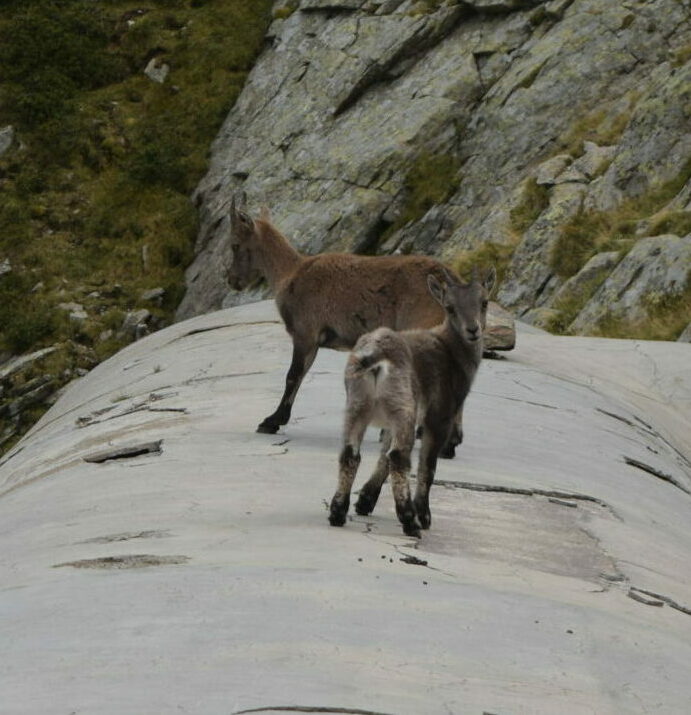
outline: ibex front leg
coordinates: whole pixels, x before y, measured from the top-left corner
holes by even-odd
[[[277,408],[273,414],[265,418],[259,425],[256,431],[262,433],[273,434],[277,432],[280,426],[287,424],[290,418],[293,404],[300,386],[306,374],[314,362],[318,348],[317,343],[307,343],[293,338],[293,352],[291,364],[286,377],[285,391]]]
[[[417,480],[417,486],[414,501],[415,511],[423,529],[428,529],[431,524],[431,513],[429,505],[429,495],[435,476],[438,455],[449,435],[451,421],[445,422],[436,421],[425,422],[419,458]]]

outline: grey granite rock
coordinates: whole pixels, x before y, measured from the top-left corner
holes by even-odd
[[[187,292],[177,315],[181,319],[221,306],[227,293],[227,209],[231,194],[242,187],[253,204],[268,203],[279,227],[302,249],[312,253],[331,249],[388,253],[397,250],[431,253],[447,259],[484,242],[517,243],[518,249],[499,298],[518,312],[547,305],[562,283],[548,269],[550,251],[562,223],[572,218],[575,207],[607,209],[673,177],[691,156],[688,109],[689,64],[674,68],[668,58],[691,42],[687,0],[655,0],[627,3],[592,0],[472,0],[456,3],[362,2],[358,0],[313,0],[271,26],[266,46],[212,147],[210,169],[194,195],[202,217],[194,261],[187,273]],[[408,173],[419,157],[450,154],[459,165],[458,185],[444,201],[381,241],[384,231],[403,214],[409,200]],[[549,213],[518,237],[510,217],[521,182],[536,176],[556,194]],[[585,140],[572,155],[563,148],[580,133]],[[604,137],[590,142],[592,131]]]
[[[592,331],[604,317],[625,318],[634,321],[647,319],[649,309],[665,297],[683,292],[687,287],[691,278],[691,234],[683,239],[673,235],[664,235],[639,240],[588,302],[569,328],[572,333],[584,333]]]
[[[616,251],[609,251],[596,254],[590,258],[580,271],[566,281],[554,295],[549,304],[557,305],[561,302],[578,300],[582,297],[589,297],[607,277],[620,260],[620,253]]]
[[[525,329],[513,359],[483,362],[468,400],[458,460],[439,462],[431,497],[433,523],[418,541],[402,537],[388,484],[371,516],[353,515],[342,529],[329,526],[323,503],[335,490],[343,419],[343,354],[323,350],[295,405],[294,418],[278,435],[255,434],[254,427],[282,392],[291,347],[273,305],[261,303],[212,314],[174,325],[129,346],[69,387],[33,431],[0,459],[0,562],[2,570],[2,708],[7,714],[188,712],[201,715],[290,712],[431,715],[498,713],[540,715],[631,714],[680,715],[689,711],[691,647],[691,534],[689,519],[691,476],[691,382],[688,345],[557,337]],[[373,468],[380,447],[375,430],[364,438],[357,490]],[[99,464],[85,460],[98,456],[120,456]]]

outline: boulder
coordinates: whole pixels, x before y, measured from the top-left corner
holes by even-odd
[[[144,291],[140,296],[141,301],[146,302],[151,302],[158,306],[162,305],[163,298],[165,295],[165,289],[161,287],[157,287],[152,289]]]
[[[495,302],[490,301],[487,316],[487,322],[484,337],[484,349],[487,351],[504,351],[511,350],[515,347],[516,341],[516,331],[514,318],[510,313]]]
[[[83,305],[75,302],[63,302],[58,304],[59,308],[68,312],[70,320],[77,322],[82,322],[88,318],[88,314],[84,309]]]
[[[691,321],[680,335],[676,341],[681,342],[691,343]]]
[[[53,353],[57,350],[56,346],[46,347],[28,354],[13,358],[7,361],[0,366],[0,382],[5,380],[11,377],[18,372],[25,369],[35,363]]]
[[[153,81],[160,84],[164,83],[170,71],[170,67],[167,63],[163,62],[161,58],[157,56],[152,58],[148,63],[143,72]]]
[[[151,313],[146,309],[140,309],[126,313],[124,320],[118,334],[119,338],[126,338],[132,340],[137,340],[150,332],[148,324],[152,317]]]
[[[8,125],[0,129],[0,156],[2,156],[12,145],[14,141],[15,131],[12,125]]]

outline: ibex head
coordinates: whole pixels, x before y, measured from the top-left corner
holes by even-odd
[[[428,286],[432,295],[445,311],[447,323],[463,342],[472,343],[479,341],[485,328],[489,295],[496,279],[496,270],[492,266],[481,280],[478,276],[477,268],[473,268],[473,275],[470,283],[464,284],[445,268],[445,278],[442,282],[432,274],[428,275]]]
[[[247,199],[245,191],[239,191],[232,195],[230,210],[230,244],[232,252],[232,263],[227,273],[228,281],[233,290],[243,290],[257,281],[260,277],[259,267],[257,263],[255,245],[255,233],[256,229],[255,222],[244,209]]]

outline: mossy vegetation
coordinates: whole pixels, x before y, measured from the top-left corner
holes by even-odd
[[[510,215],[511,228],[519,234],[524,233],[535,221],[539,216],[549,205],[549,189],[547,186],[538,184],[536,178],[532,177],[525,182],[520,203],[511,210]]]
[[[426,15],[435,12],[443,6],[450,6],[458,4],[457,0],[419,0],[408,12],[409,15],[415,17],[415,16]]]
[[[562,334],[568,334],[569,327],[574,320],[597,290],[607,278],[607,274],[603,273],[575,289],[565,296],[556,300],[551,307],[555,312],[553,316],[544,327],[551,332]]]
[[[289,17],[295,12],[299,5],[299,0],[290,0],[282,5],[275,8],[272,12],[272,17],[275,19],[285,19]]]
[[[671,63],[673,67],[678,67],[682,66],[688,62],[691,58],[691,43],[675,50],[672,55]]]
[[[452,267],[464,280],[470,280],[474,267],[482,272],[494,266],[497,272],[496,288],[502,284],[506,276],[511,259],[516,246],[516,241],[504,244],[483,243],[474,249],[459,253],[452,262]]]
[[[157,314],[159,325],[169,321],[183,291],[183,270],[192,257],[197,217],[188,196],[206,169],[208,147],[239,92],[263,41],[272,3],[268,0],[156,0],[144,5],[127,0],[5,0],[0,5],[0,126],[13,125],[15,133],[14,145],[0,157],[0,260],[9,259],[12,269],[0,277],[0,351],[18,353],[49,344],[77,343],[99,361],[122,345],[116,340],[99,340],[99,335],[127,311],[142,306]],[[57,306],[62,302],[82,303],[89,317],[78,330]],[[143,71],[152,59],[171,68],[163,84],[151,80]],[[140,304],[142,291],[159,286],[166,290],[161,307]],[[66,351],[67,364],[75,353]]]
[[[616,144],[622,135],[631,118],[635,106],[640,97],[639,92],[633,91],[627,95],[626,107],[615,113],[604,108],[599,108],[587,113],[559,137],[557,144],[560,151],[565,151],[575,157],[580,157],[584,152],[584,141],[590,141],[602,146],[606,146]]]
[[[412,162],[404,183],[407,199],[405,206],[399,217],[388,229],[382,238],[382,240],[409,223],[421,219],[433,206],[444,203],[457,189],[461,180],[460,171],[460,161],[449,153],[422,153]]]
[[[642,196],[626,200],[612,211],[582,211],[563,226],[550,256],[550,266],[557,275],[567,278],[573,275],[594,255],[602,251],[615,250],[627,252],[636,240],[636,229],[641,221],[646,221],[644,233],[648,236],[670,233],[685,236],[691,229],[691,216],[686,212],[664,211],[664,207],[673,199],[691,178],[691,161],[687,161],[675,178],[652,187]]]
[[[631,321],[623,317],[615,315],[609,315],[602,319],[595,331],[596,335],[615,338],[625,338],[647,340],[676,340],[691,320],[691,271],[687,279],[686,288],[683,292],[676,294],[650,294],[646,299],[646,306],[647,318],[637,321]]]

